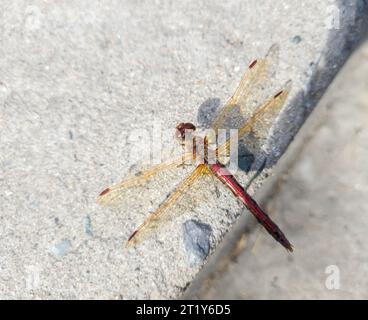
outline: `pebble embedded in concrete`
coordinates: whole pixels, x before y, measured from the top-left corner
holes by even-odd
[[[58,243],[56,245],[55,244],[51,250],[53,254],[54,254],[61,257],[65,256],[68,252],[71,246],[71,243],[69,239],[64,239]]]
[[[295,44],[299,44],[302,40],[302,38],[298,35],[294,36],[291,40],[291,42]]]
[[[93,236],[93,232],[91,220],[90,216],[86,216],[83,220],[84,228],[85,233],[90,236]]]
[[[193,267],[201,264],[205,260],[208,255],[210,248],[210,238],[212,234],[212,230],[211,226],[198,221],[192,220],[187,220],[183,225],[183,231],[185,248],[187,252],[188,261],[190,266]]]

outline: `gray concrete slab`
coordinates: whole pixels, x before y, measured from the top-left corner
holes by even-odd
[[[366,166],[368,155],[367,151],[368,131],[366,127],[368,116],[367,106],[368,100],[368,43],[367,40],[347,63],[303,127],[278,165],[278,169],[273,179],[266,184],[259,195],[260,199],[269,210],[284,226],[295,248],[295,252],[290,255],[281,255],[276,245],[267,241],[265,233],[256,227],[245,233],[244,228],[249,225],[244,221],[237,225],[237,235],[232,239],[227,239],[229,248],[211,262],[211,268],[206,269],[187,292],[187,297],[209,299],[367,299],[367,251],[366,231],[368,206],[366,201],[368,194],[368,178]]]
[[[273,42],[281,46],[277,80],[281,82],[290,78],[295,82],[286,113],[280,119],[272,141],[277,141],[269,154],[270,166],[254,183],[249,192],[256,190],[284,150],[353,48],[363,29],[366,10],[366,1],[277,1],[214,1],[210,3],[194,1],[140,1],[91,1],[50,2],[38,1],[2,1],[0,5],[0,266],[0,298],[124,298],[177,298],[202,266],[191,267],[183,242],[182,223],[193,218],[212,226],[211,253],[244,209],[233,204],[226,193],[168,223],[161,231],[136,249],[125,250],[122,243],[149,212],[140,210],[140,204],[152,207],[150,201],[160,201],[172,185],[163,183],[147,193],[151,198],[143,198],[136,193],[118,209],[110,210],[99,207],[95,202],[97,194],[108,185],[136,171],[144,160],[142,150],[137,150],[135,141],[126,141],[132,131],[146,129],[159,121],[164,129],[172,129],[180,121],[196,121],[199,107],[209,99],[223,103],[233,92],[245,67],[252,59],[263,55]],[[250,178],[244,173],[239,173],[239,180],[245,182]]]

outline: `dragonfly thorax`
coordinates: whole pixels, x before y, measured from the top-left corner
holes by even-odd
[[[214,131],[209,129],[201,130],[196,130],[196,127],[191,123],[181,123],[176,126],[176,137],[187,151],[191,152],[193,155],[193,159],[200,163],[206,164],[214,161],[208,160],[214,157],[216,153],[216,135]]]

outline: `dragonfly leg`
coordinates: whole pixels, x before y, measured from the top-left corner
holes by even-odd
[[[263,161],[261,165],[257,170],[254,175],[253,175],[245,186],[244,189],[247,190],[248,190],[248,189],[253,182],[262,172],[266,166],[267,160],[267,156]]]

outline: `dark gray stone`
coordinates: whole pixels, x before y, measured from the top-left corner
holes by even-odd
[[[88,216],[87,216],[83,219],[84,229],[85,233],[90,236],[93,236],[93,231],[92,227],[91,218]]]
[[[299,44],[302,40],[302,38],[298,35],[294,36],[291,40],[291,42],[295,44]]]
[[[212,233],[212,229],[210,225],[202,223],[198,221],[192,220],[187,220],[183,225],[183,231],[185,248],[186,248],[189,265],[192,267],[199,265],[205,260],[208,255],[210,248],[210,237]]]
[[[68,239],[64,239],[58,243],[52,248],[52,252],[56,255],[61,257],[66,255],[69,250],[71,246],[71,241]]]

